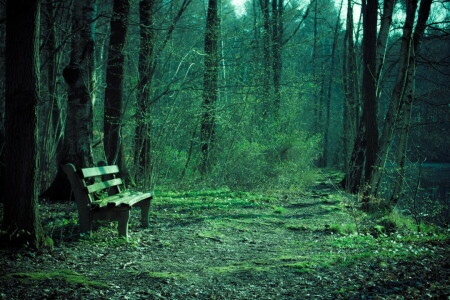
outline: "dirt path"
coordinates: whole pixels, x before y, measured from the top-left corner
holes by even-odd
[[[151,229],[143,230],[138,228],[138,213],[134,213],[130,226],[132,239],[127,243],[115,237],[116,231],[112,225],[103,226],[89,239],[78,239],[77,234],[75,208],[71,203],[41,205],[44,216],[56,245],[54,250],[36,255],[30,252],[1,252],[0,299],[307,299],[347,299],[376,298],[396,299],[402,295],[410,298],[427,296],[445,299],[450,295],[449,281],[448,235],[428,234],[405,237],[400,235],[385,236],[337,234],[353,231],[360,226],[357,215],[350,213],[343,196],[326,184],[321,184],[306,195],[274,197],[220,190],[183,193],[159,193],[153,203]]]

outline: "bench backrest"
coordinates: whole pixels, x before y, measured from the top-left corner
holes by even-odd
[[[77,204],[84,206],[92,203],[95,199],[92,194],[99,191],[107,189],[108,191],[108,195],[114,195],[120,193],[120,186],[122,182],[121,178],[116,178],[115,175],[119,173],[119,169],[116,165],[92,167],[90,168],[83,168],[77,171],[73,164],[66,164],[63,168],[69,179]],[[96,177],[100,177],[102,181],[96,182],[92,182]]]

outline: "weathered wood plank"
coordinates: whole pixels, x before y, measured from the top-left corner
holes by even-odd
[[[117,165],[112,165],[110,166],[104,166],[88,168],[81,169],[81,174],[83,178],[87,178],[97,176],[110,174],[114,174],[119,172],[119,169]]]
[[[88,193],[92,193],[109,187],[116,186],[122,184],[122,180],[119,178],[115,178],[117,179],[112,179],[107,181],[99,182],[85,187]]]
[[[150,193],[135,192],[131,193],[126,191],[125,193],[109,197],[93,202],[91,206],[92,208],[96,208],[107,207],[109,208],[121,206],[133,206],[143,200],[146,199],[152,198],[152,194]]]
[[[115,206],[133,206],[137,203],[145,199],[150,198],[153,196],[149,193],[137,193],[127,197],[121,198],[118,199],[113,201]]]

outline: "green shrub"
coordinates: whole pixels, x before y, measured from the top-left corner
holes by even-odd
[[[262,187],[267,188],[300,188],[306,186],[314,180],[314,174],[313,161],[317,158],[319,141],[318,136],[307,136],[297,132],[292,134],[280,134],[259,142],[243,140],[236,144],[231,151],[231,154],[227,153],[228,158],[221,157],[222,165],[218,165],[215,170],[216,176],[222,180],[224,185],[248,189],[258,188]]]

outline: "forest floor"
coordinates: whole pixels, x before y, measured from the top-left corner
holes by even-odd
[[[0,299],[310,299],[450,299],[450,279],[449,234],[447,229],[433,232],[412,233],[401,230],[384,234],[382,225],[371,224],[354,208],[347,196],[334,189],[331,183],[323,180],[303,194],[258,194],[220,190],[181,192],[157,192],[152,207],[150,229],[139,229],[138,209],[133,211],[130,226],[130,238],[128,242],[116,237],[116,230],[113,224],[104,224],[89,237],[78,237],[76,209],[74,203],[40,203],[44,223],[56,246],[43,252],[0,250]]]

